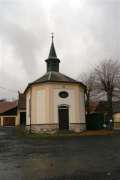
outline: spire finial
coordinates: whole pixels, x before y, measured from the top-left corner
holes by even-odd
[[[54,35],[53,31],[51,34],[52,42],[53,42]]]

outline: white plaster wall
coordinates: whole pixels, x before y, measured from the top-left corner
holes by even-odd
[[[76,123],[76,119],[75,112],[76,114],[75,105],[75,92],[74,90],[64,89],[54,89],[54,94],[53,92],[54,98],[53,97],[54,101],[54,113],[53,111],[54,115],[54,123],[58,123],[59,122],[58,115],[58,106],[64,104],[68,105],[69,107],[69,123]],[[63,98],[59,97],[59,92],[62,92],[60,91],[65,91],[69,93],[69,96],[67,98]]]
[[[30,125],[30,104],[29,106],[30,98],[30,91],[27,95],[26,100],[26,125]]]
[[[46,94],[45,90],[38,90],[36,94],[36,124],[45,124],[46,122],[46,113],[45,115],[46,111],[44,110],[46,110],[45,101],[46,103],[45,99],[46,101]]]
[[[45,86],[36,86],[33,88],[32,86],[32,93],[31,91],[32,97],[31,95],[32,101],[31,114],[32,116],[31,121],[32,119],[32,124],[52,124],[57,123],[59,122],[58,115],[58,106],[61,105],[65,104],[69,106],[69,123],[85,123],[85,112],[84,97],[84,93],[83,89],[78,86],[74,85],[66,85],[65,83],[64,88],[62,84],[58,84],[50,85],[52,84],[48,84]],[[27,94],[26,99],[26,107],[27,105],[26,113],[26,124],[29,125],[30,125],[29,101],[30,99],[30,90]],[[66,91],[70,94],[69,95],[67,98],[63,98],[59,97],[59,92],[61,92],[62,91]]]
[[[85,104],[84,95],[84,91],[82,90],[80,90],[80,123],[85,123],[86,122],[85,119]]]

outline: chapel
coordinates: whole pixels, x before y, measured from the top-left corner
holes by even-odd
[[[62,130],[68,130],[78,132],[82,131],[86,129],[85,116],[85,86],[84,84],[65,75],[59,72],[60,59],[57,56],[54,44],[53,37],[52,35],[52,40],[49,55],[47,59],[46,60],[45,59],[47,72],[41,77],[34,81],[28,84],[27,88],[25,89],[26,99],[26,125],[28,129],[30,129],[35,132],[40,132]]]

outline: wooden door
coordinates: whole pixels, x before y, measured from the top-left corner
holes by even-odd
[[[3,120],[3,126],[15,126],[15,117],[4,117]]]
[[[66,106],[60,106],[58,110],[59,114],[59,129],[62,130],[68,130],[69,128],[69,108]]]
[[[26,125],[26,112],[20,112],[20,125]]]

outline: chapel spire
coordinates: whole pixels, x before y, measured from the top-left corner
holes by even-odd
[[[57,57],[54,45],[53,37],[54,39],[53,33],[50,33],[53,35],[51,36],[52,40],[50,50],[49,55],[47,60],[45,60],[47,64],[47,72],[54,71],[59,72],[59,65],[60,61]]]
[[[57,57],[54,45],[53,39],[54,37],[52,32],[51,35],[52,33],[51,39],[52,37],[52,41],[50,50],[48,58],[57,58]]]

